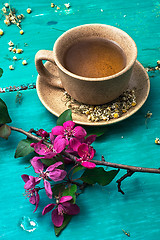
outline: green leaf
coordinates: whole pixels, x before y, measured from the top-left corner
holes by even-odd
[[[57,162],[55,158],[51,158],[53,159],[41,159],[41,162],[47,166],[47,167]]]
[[[83,171],[81,170],[87,169],[81,165],[80,165],[76,167],[75,167],[72,173],[74,174],[79,171]]]
[[[67,109],[69,110],[66,110],[61,114],[57,120],[57,125],[62,126],[64,122],[71,120],[72,120],[72,113],[71,109]]]
[[[72,196],[73,200],[73,203],[77,202],[76,201],[76,194],[75,196],[77,189],[77,188],[76,184],[74,184],[72,185],[67,188],[65,188],[65,190],[63,192],[62,196]]]
[[[61,154],[57,154],[55,157],[55,158],[57,162],[60,161],[63,163],[64,163],[64,159],[62,155]],[[64,169],[64,164],[58,167],[61,169]]]
[[[71,215],[64,215],[64,220],[62,226],[58,227],[54,226],[55,235],[58,236],[61,232],[68,224],[70,221],[72,217]]]
[[[1,124],[10,123],[12,121],[9,115],[7,107],[4,101],[0,98],[0,126]]]
[[[26,156],[32,152],[34,152],[34,148],[33,148],[29,145],[34,142],[33,140],[29,139],[24,139],[20,141],[18,145],[16,150],[15,155],[14,157],[17,158]]]
[[[88,130],[87,131],[87,136],[85,137],[89,137],[91,135],[96,135],[98,137],[102,136],[105,132],[99,129],[90,129]]]
[[[89,184],[93,184],[98,183],[98,184],[103,186],[107,185],[114,179],[117,174],[118,174],[119,170],[117,170],[105,171],[103,167],[96,167],[93,169],[86,169],[82,176],[81,176],[80,180]]]
[[[1,126],[0,129],[0,137],[1,137],[7,140],[11,133],[11,130],[9,126],[5,124]]]
[[[65,184],[63,183],[58,183],[60,184],[55,184],[52,188],[53,195],[55,196],[59,196],[60,194],[60,197],[65,189]]]
[[[1,67],[0,69],[0,77],[1,77],[3,73],[3,69]]]

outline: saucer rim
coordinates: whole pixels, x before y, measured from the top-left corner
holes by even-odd
[[[72,113],[72,117],[73,121],[77,124],[89,126],[104,126],[114,124],[122,121],[130,117],[134,114],[143,106],[147,99],[150,91],[150,82],[149,77],[146,71],[141,63],[137,60],[136,59],[136,64],[138,64],[141,68],[143,71],[145,75],[145,77],[147,84],[145,99],[144,97],[141,102],[138,103],[138,107],[131,108],[130,111],[130,112],[125,113],[120,117],[116,119],[110,119],[109,121],[91,122],[74,120],[74,114],[80,117],[82,116],[74,113]],[[40,80],[41,76],[38,74],[37,78],[36,85],[37,94],[41,102],[47,110],[57,117],[59,117],[61,113],[60,114],[55,111],[54,110],[54,109],[49,106],[48,105],[45,101],[42,94],[41,93],[39,85],[40,85]],[[47,61],[46,60],[45,65],[46,65],[51,62]],[[64,110],[70,109],[66,107],[66,109]],[[46,85],[48,85],[47,82]],[[61,89],[60,90],[61,92]]]

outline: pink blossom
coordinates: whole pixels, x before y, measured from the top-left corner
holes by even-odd
[[[44,171],[44,167],[43,163],[38,159],[41,157],[34,157],[31,161],[31,163],[35,171],[35,172],[39,174],[39,180],[42,180],[43,178],[45,190],[46,192],[46,194],[51,200],[52,196],[52,191],[51,186],[48,180],[50,179],[56,182],[64,179],[67,173],[66,171],[59,169],[56,168],[64,163],[60,162],[57,162],[54,164],[50,166]]]
[[[89,145],[90,145],[95,141],[97,136],[95,135],[91,135],[87,137],[84,141],[84,143],[88,144]]]
[[[36,185],[40,182],[39,178],[36,177],[36,178],[32,176],[29,176],[25,174],[24,174],[21,176],[25,183],[24,187],[25,189],[25,194],[28,198],[29,196],[29,200],[31,204],[35,204],[36,206],[34,212],[37,210],[39,203],[40,198],[39,197],[39,193],[38,195],[39,188],[35,188],[35,184]]]
[[[49,136],[49,132],[48,134],[45,130],[42,129],[39,129],[36,133],[37,135],[42,137],[43,138],[48,137]]]
[[[54,140],[53,145],[53,147],[47,147],[44,143],[43,145],[42,141],[41,141],[37,143],[31,143],[31,147],[33,147],[35,152],[40,155],[44,155],[43,157],[39,157],[36,159],[40,158],[39,159],[45,158],[43,159],[49,159],[54,157],[59,153],[65,149],[66,145],[65,139],[64,139],[60,136],[59,136]]]
[[[78,151],[78,147],[83,143],[85,143],[89,146],[95,141],[96,137],[96,135],[92,135],[88,136],[85,140],[85,138],[78,140],[80,139],[72,138],[70,141],[69,147],[72,148],[70,149],[77,152]]]
[[[80,210],[77,204],[74,204],[70,202],[72,200],[72,196],[64,196],[59,199],[59,200],[55,201],[58,203],[54,204],[55,203],[49,204],[43,209],[42,214],[43,215],[44,215],[53,209],[55,209],[52,212],[52,220],[53,224],[57,227],[59,227],[63,224],[64,218],[64,214],[71,215],[75,215],[79,213],[80,211]]]
[[[92,160],[94,156],[95,152],[95,151],[92,147],[85,143],[82,143],[78,148],[78,155],[81,157],[76,160],[78,161],[82,164],[81,165],[87,168],[90,168],[91,169],[95,167],[96,165],[88,160]]]
[[[73,138],[79,139],[79,140],[84,138],[85,137],[87,133],[86,133],[85,129],[80,126],[76,126],[75,128],[75,124],[74,122],[69,120],[64,123],[63,122],[63,126],[55,126],[52,130],[52,135],[60,136],[64,138],[66,140],[66,144],[69,145],[70,140]]]

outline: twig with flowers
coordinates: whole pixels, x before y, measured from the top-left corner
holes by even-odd
[[[104,156],[102,156],[101,160],[93,160],[96,151],[91,144],[96,140],[96,135],[87,136],[86,130],[80,126],[76,126],[72,119],[72,115],[71,110],[67,110],[57,119],[57,126],[53,127],[50,133],[49,133],[42,129],[36,131],[32,129],[28,132],[18,128],[8,125],[11,121],[6,104],[0,98],[0,137],[7,139],[13,130],[24,134],[27,138],[20,141],[17,147],[15,154],[16,158],[26,156],[30,154],[34,154],[31,159],[30,162],[36,174],[35,176],[24,174],[21,176],[25,184],[24,185],[25,193],[29,198],[30,203],[35,205],[34,213],[37,209],[40,201],[40,196],[44,190],[46,195],[51,201],[42,211],[42,216],[51,211],[52,211],[51,216],[56,236],[67,226],[73,215],[79,214],[80,210],[76,202],[77,197],[86,187],[97,183],[102,186],[108,185],[117,175],[120,169],[124,169],[128,172],[117,180],[118,187],[118,191],[124,194],[121,188],[121,182],[132,175],[136,172],[144,172],[160,174],[160,169],[138,167],[114,163],[105,161]],[[106,170],[104,166],[115,168],[117,170]],[[52,200],[54,197],[55,201]]]

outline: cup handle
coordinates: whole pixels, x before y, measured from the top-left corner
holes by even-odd
[[[47,50],[40,50],[36,53],[35,58],[35,65],[38,72],[40,76],[44,77],[45,80],[50,84],[55,87],[59,88],[63,88],[61,81],[59,77],[55,76],[46,69],[42,61],[42,60],[46,60],[54,64],[55,65],[56,65],[54,60],[53,57],[53,51]]]

